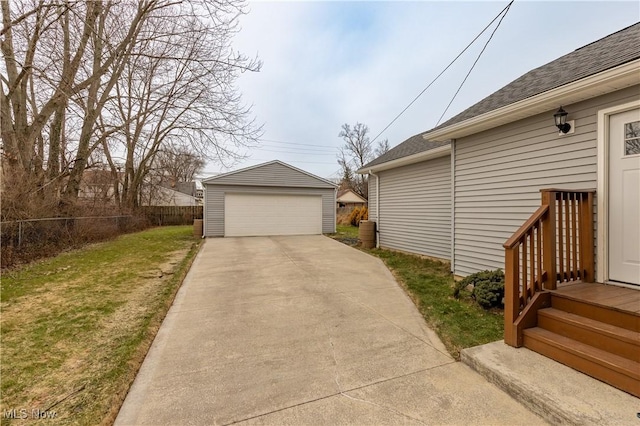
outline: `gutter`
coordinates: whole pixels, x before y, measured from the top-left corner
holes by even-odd
[[[425,140],[436,141],[445,141],[466,136],[513,122],[526,117],[556,109],[561,105],[567,105],[639,84],[638,75],[640,68],[640,58],[619,66],[578,80],[485,113],[451,125],[443,128],[426,132],[422,136]],[[607,87],[603,93],[602,86]]]
[[[376,248],[380,248],[379,228],[380,220],[379,208],[380,206],[380,192],[379,175],[376,174],[370,169],[368,173],[376,178]]]

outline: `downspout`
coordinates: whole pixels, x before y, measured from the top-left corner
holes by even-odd
[[[201,238],[204,239],[206,235],[206,200],[207,186],[203,184],[203,219],[203,223],[202,234]]]
[[[373,170],[369,170],[369,175],[376,177],[376,248],[380,247],[379,229],[380,221],[380,193],[379,176],[371,171]]]

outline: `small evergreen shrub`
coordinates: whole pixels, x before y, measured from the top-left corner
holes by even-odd
[[[472,286],[471,297],[481,306],[486,309],[503,306],[504,290],[504,272],[499,269],[494,271],[482,271],[468,276],[456,283],[454,289],[454,297],[459,298],[461,291],[470,285]]]

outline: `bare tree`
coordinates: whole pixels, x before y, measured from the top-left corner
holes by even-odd
[[[141,187],[157,163],[156,158],[160,153],[182,146],[182,150],[198,156],[223,162],[237,157],[236,148],[252,144],[260,134],[260,128],[248,119],[250,111],[242,103],[233,84],[240,71],[258,71],[260,63],[233,52],[230,46],[231,37],[236,30],[237,16],[230,18],[219,3],[216,14],[205,20],[191,19],[185,22],[174,18],[171,13],[158,14],[146,28],[147,36],[130,56],[121,79],[116,86],[116,95],[103,122],[106,128],[118,129],[113,138],[103,144],[107,159],[113,169],[117,167],[112,152],[124,153],[124,177],[120,197],[122,205],[133,207],[138,206]],[[228,8],[236,3],[230,2]]]
[[[3,56],[0,79],[0,124],[3,143],[3,186],[20,186],[29,197],[58,201],[63,209],[69,210],[76,202],[82,178],[94,153],[99,152],[112,171],[114,182],[122,180],[117,167],[124,167],[123,192],[116,197],[131,206],[136,204],[137,190],[162,146],[179,143],[192,147],[194,151],[223,162],[233,159],[238,149],[253,141],[260,131],[249,118],[250,110],[243,105],[233,83],[241,71],[258,71],[260,64],[237,53],[230,46],[245,5],[242,0],[142,0],[135,2],[52,0],[2,0],[0,4],[2,19],[0,46]]]
[[[338,162],[341,168],[341,176],[339,180],[339,189],[342,190],[351,189],[353,190],[355,186],[354,172],[350,164],[350,159],[348,159],[342,150],[338,157]]]
[[[390,149],[390,147],[388,139],[384,139],[384,140],[379,141],[374,152],[374,154],[375,158],[379,157],[387,153]]]
[[[206,162],[195,153],[184,147],[179,147],[160,151],[156,156],[156,166],[166,178],[173,182],[190,182],[194,180],[195,175],[201,172]]]
[[[389,150],[389,144],[387,139],[379,142],[377,148],[374,150],[370,139],[368,135],[369,131],[368,126],[362,123],[356,123],[353,127],[344,123],[338,136],[342,138],[345,143],[341,150],[338,158],[338,162],[342,170],[343,179],[348,178],[350,175],[352,180],[351,188],[361,196],[368,198],[368,177],[364,175],[353,176],[352,166],[357,170],[362,168],[366,164]]]

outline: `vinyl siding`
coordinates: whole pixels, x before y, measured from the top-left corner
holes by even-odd
[[[335,188],[332,184],[279,163],[268,163],[248,170],[243,170],[230,174],[212,178],[208,181],[202,182],[221,185],[236,185],[257,186],[280,187],[313,188]]]
[[[219,237],[224,236],[224,197],[225,193],[245,193],[268,194],[291,194],[322,195],[322,229],[323,233],[331,233],[335,232],[335,188],[303,188],[281,187],[248,186],[244,185],[219,185],[216,180],[216,184],[205,183],[205,223],[206,221],[205,234],[206,237]],[[256,211],[256,220],[259,220],[260,212]]]
[[[379,224],[380,246],[400,250],[450,260],[451,244],[451,175],[450,156],[435,159],[380,172],[380,217]],[[370,194],[375,193],[375,182],[370,189]],[[375,209],[370,200],[370,211]]]
[[[369,220],[377,221],[376,213],[377,215],[376,207],[377,203],[376,182],[376,177],[372,175],[369,175],[368,180],[368,214]]]
[[[629,88],[571,105],[562,105],[569,114],[568,120],[575,120],[575,133],[559,137],[553,123],[553,111],[531,117],[455,141],[455,258],[454,273],[463,276],[485,269],[504,268],[504,250],[502,245],[531,215],[540,205],[540,189],[554,187],[562,189],[595,189],[597,185],[597,116],[598,110],[639,99],[640,85]]]

